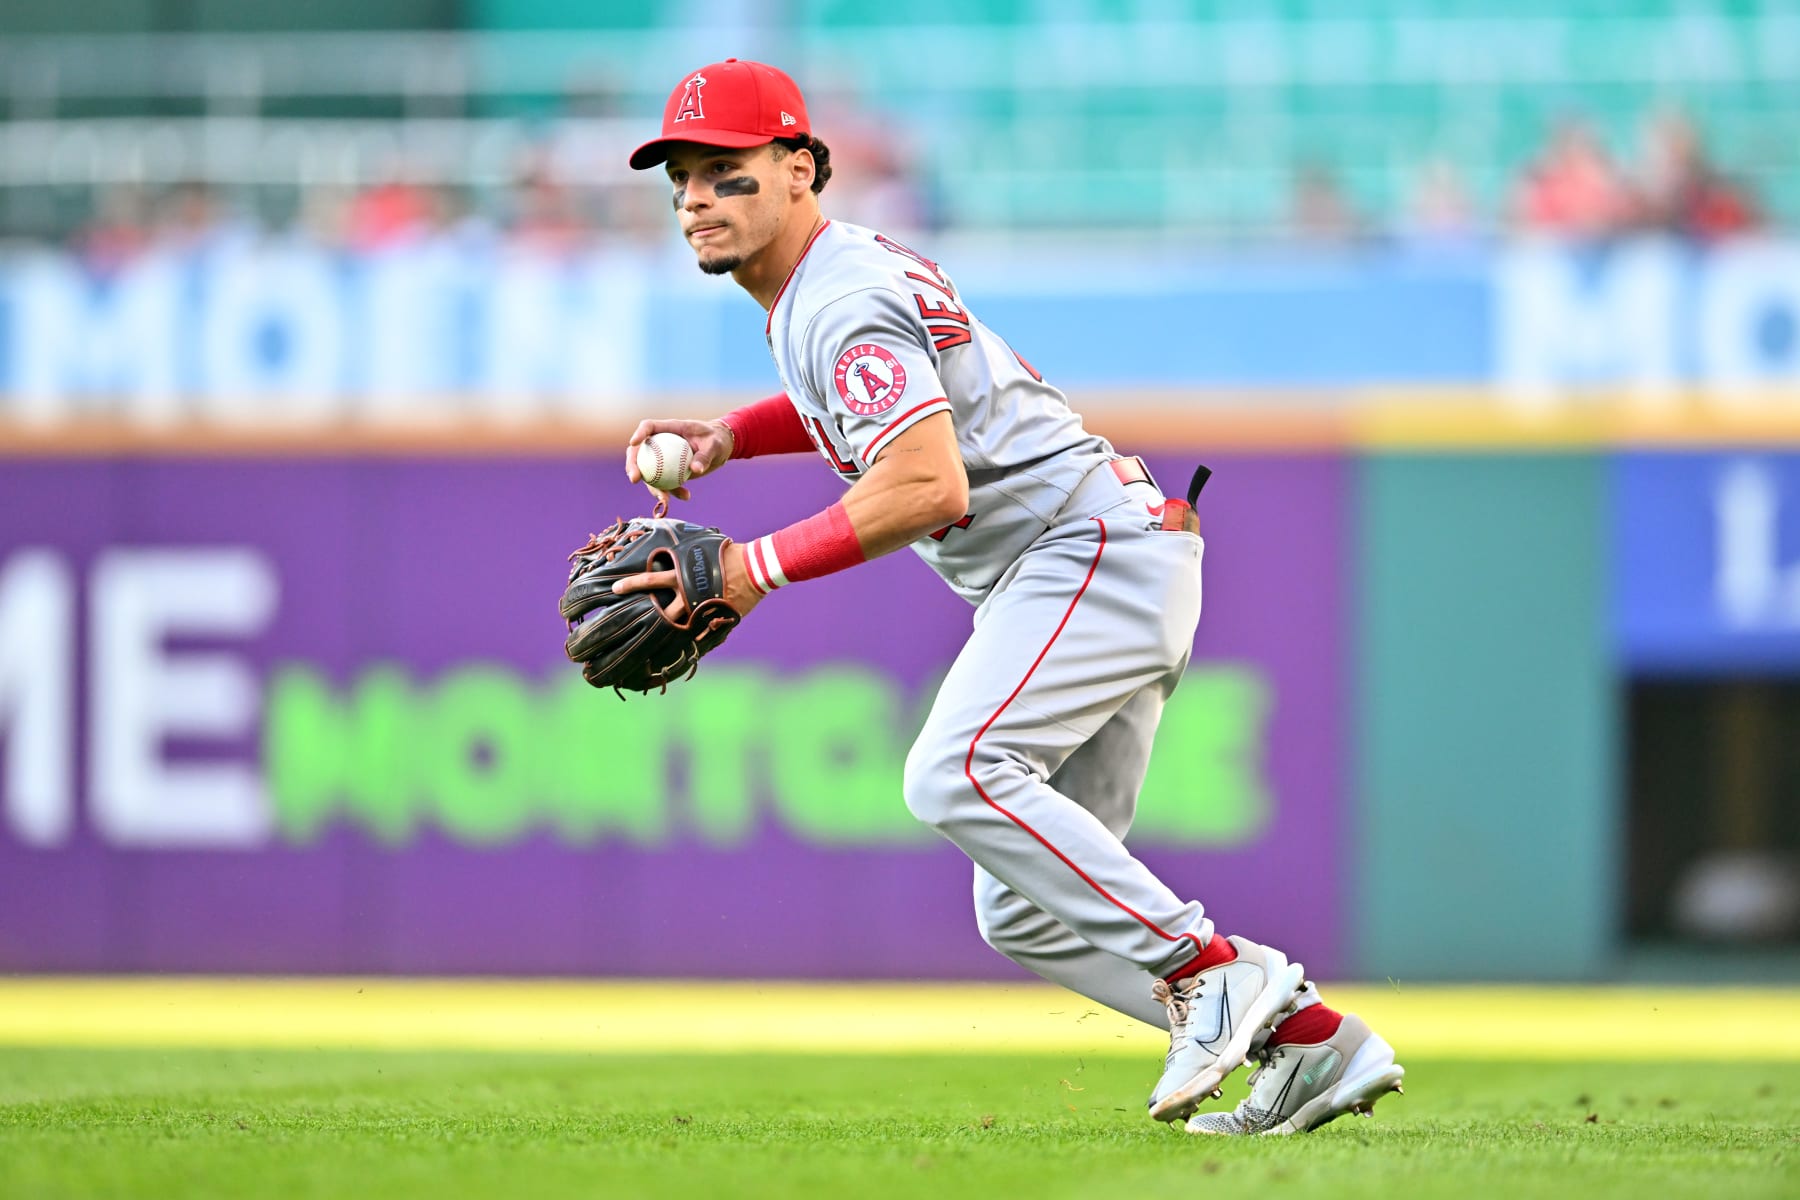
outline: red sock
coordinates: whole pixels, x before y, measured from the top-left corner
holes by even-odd
[[[1197,957],[1166,977],[1166,982],[1173,983],[1190,977],[1204,970],[1233,961],[1237,956],[1236,950],[1224,936],[1215,933]]]
[[[1268,1043],[1272,1046],[1288,1044],[1310,1045],[1322,1042],[1335,1035],[1343,1018],[1342,1014],[1320,1003],[1303,1009],[1275,1026]]]

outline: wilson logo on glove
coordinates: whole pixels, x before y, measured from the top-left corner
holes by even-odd
[[[593,686],[636,691],[666,690],[668,683],[692,676],[700,658],[721,644],[742,618],[723,598],[722,552],[731,541],[717,529],[666,518],[639,518],[619,521],[570,554],[572,567],[558,608],[569,629],[564,649],[570,660],[582,665],[584,678]],[[674,571],[675,589],[614,593],[613,584],[632,576],[655,571]]]

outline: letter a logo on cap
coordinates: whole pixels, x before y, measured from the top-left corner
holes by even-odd
[[[677,122],[692,119],[705,119],[700,90],[708,81],[702,74],[697,73],[686,82],[678,110],[673,120]]]

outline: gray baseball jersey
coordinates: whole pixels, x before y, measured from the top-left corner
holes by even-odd
[[[991,945],[1033,971],[1146,1022],[1167,1024],[1143,972],[1165,975],[1193,957],[1213,931],[1198,902],[1179,897],[1128,852],[1121,840],[1131,823],[1158,719],[1187,662],[1200,609],[1202,540],[1190,529],[1169,527],[1160,490],[1084,427],[1061,393],[973,314],[941,266],[871,230],[831,221],[817,232],[770,308],[769,346],[787,392],[823,456],[847,482],[856,480],[900,432],[938,412],[950,413],[971,487],[968,516],[918,542],[914,548],[957,591],[977,604],[974,632],[948,673],[908,760],[902,789],[911,812],[956,843],[974,862],[977,923]]]
[[[901,431],[938,412],[950,412],[970,482],[969,511],[963,521],[915,544],[914,548],[961,596],[978,602],[1032,541],[1042,534],[1087,472],[1115,454],[1104,439],[1087,431],[1062,394],[972,313],[941,266],[897,242],[865,228],[833,220],[816,233],[771,308],[767,326],[770,349],[786,390],[821,453],[846,482],[854,482]]]

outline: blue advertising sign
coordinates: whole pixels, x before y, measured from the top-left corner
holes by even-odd
[[[1800,671],[1800,453],[1748,450],[1703,453],[1645,452],[1620,455],[1613,467],[1614,626],[1623,660],[1631,667],[1655,673],[1783,673]]]
[[[612,416],[647,392],[771,388],[775,379],[754,304],[730,283],[700,276],[689,262],[652,247],[600,242],[554,253],[492,240],[432,239],[377,252],[353,253],[293,236],[263,240],[221,238],[216,245],[149,253],[104,276],[57,249],[0,257],[0,397],[55,415],[82,397],[109,397],[137,416],[332,417],[359,410],[399,419],[450,400],[499,415]],[[1483,262],[1419,264],[1375,253],[1322,260],[1266,257],[1127,264],[1072,243],[1049,272],[1019,256],[967,248],[948,260],[985,322],[1015,337],[1058,383],[1076,389],[1248,384],[1299,387],[1407,382],[1444,384],[1486,376],[1491,304]],[[176,413],[197,397],[202,412]]]

